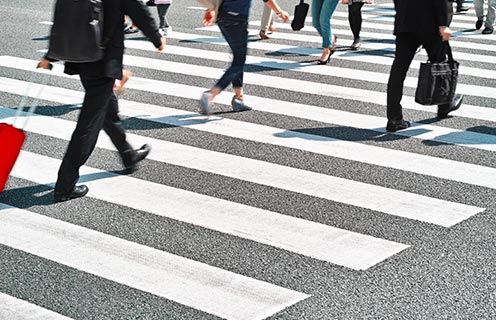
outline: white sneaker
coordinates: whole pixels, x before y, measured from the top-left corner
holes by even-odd
[[[171,34],[172,30],[173,29],[169,26],[170,27],[167,27],[163,29],[164,31],[164,36],[167,36]]]
[[[159,33],[162,37],[166,36],[166,32],[165,29],[161,28],[160,30],[159,28]]]
[[[200,99],[199,104],[200,109],[199,112],[204,115],[209,115],[211,112],[210,108],[211,106],[211,95],[210,91],[205,91],[202,95]]]

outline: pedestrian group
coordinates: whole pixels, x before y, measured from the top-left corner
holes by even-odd
[[[102,0],[104,16],[103,38],[108,40],[103,57],[100,61],[83,63],[65,62],[65,73],[79,75],[85,94],[78,120],[60,167],[53,197],[58,202],[81,197],[87,194],[89,187],[77,184],[80,166],[84,165],[94,149],[101,128],[107,133],[120,154],[126,173],[134,173],[139,162],[146,158],[151,149],[147,144],[136,150],[127,142],[126,135],[118,114],[118,101],[116,93],[121,92],[130,73],[123,69],[124,33],[132,33],[140,29],[160,52],[165,48],[165,38],[172,30],[166,16],[173,0],[149,0],[145,5],[142,0]],[[437,62],[445,60],[445,42],[449,40],[451,33],[449,27],[453,12],[452,2],[457,2],[457,13],[469,10],[463,4],[463,0],[393,0],[396,13],[394,27],[396,50],[387,86],[387,132],[393,132],[408,128],[411,124],[403,118],[401,102],[405,78],[414,56],[420,47],[426,49],[430,62]],[[207,8],[202,19],[205,27],[216,23],[232,52],[232,61],[230,66],[216,83],[200,97],[199,106],[200,114],[211,115],[214,98],[231,84],[234,92],[231,102],[232,109],[236,112],[251,110],[243,95],[243,71],[246,60],[248,39],[248,21],[252,0],[197,0]],[[331,18],[339,2],[348,5],[348,19],[354,39],[350,49],[358,50],[361,46],[362,6],[373,0],[311,0],[312,24],[322,38],[322,56],[316,61],[316,65],[327,65],[337,45],[337,36],[331,31]],[[275,15],[284,22],[289,21],[289,14],[281,8],[275,0],[261,0],[265,3],[259,35],[261,40],[269,39],[269,34],[275,32],[274,21]],[[496,0],[488,0],[488,10],[484,21],[484,0],[473,0],[477,16],[476,29],[480,29],[484,23],[483,35],[493,33],[496,8]],[[459,108],[464,97],[456,94],[450,104],[438,105],[438,119],[447,117],[448,113]],[[39,63],[39,67],[49,69],[52,61],[46,55]],[[156,6],[159,19],[158,27],[147,6]]]

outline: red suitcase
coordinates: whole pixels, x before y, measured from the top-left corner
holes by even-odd
[[[25,134],[23,130],[15,127],[14,125],[16,121],[21,115],[22,111],[26,105],[32,85],[32,83],[30,83],[19,107],[16,113],[14,124],[0,123],[0,194],[4,189],[10,173],[20,152],[25,139]],[[28,117],[33,114],[41,93],[41,88],[37,93],[35,98],[32,103],[26,116]],[[41,86],[44,87],[48,81],[49,75],[45,73]],[[29,118],[26,118],[22,128],[26,127]],[[35,76],[33,75],[33,81]]]
[[[12,125],[4,123],[0,123],[0,146],[1,150],[0,165],[0,192],[2,192],[5,186],[10,173],[13,167],[22,147],[23,143],[25,139],[25,135],[23,131],[17,128]]]

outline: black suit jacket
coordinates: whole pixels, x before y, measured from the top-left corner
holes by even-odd
[[[100,61],[88,63],[71,63],[67,62],[65,65],[65,72],[69,74],[82,74],[87,76],[106,77],[121,79],[122,73],[122,63],[124,51],[124,15],[128,15],[138,27],[150,40],[157,48],[161,46],[161,35],[159,34],[157,25],[149,10],[141,0],[103,0],[104,16],[103,39],[106,44],[104,58]]]
[[[396,13],[394,29],[394,34],[397,34],[407,32],[418,32],[439,33],[439,26],[448,26],[447,0],[394,0]]]

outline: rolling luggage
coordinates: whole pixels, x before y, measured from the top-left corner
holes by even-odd
[[[14,120],[12,124],[4,123],[0,123],[0,193],[4,190],[6,184],[10,173],[18,157],[25,139],[25,135],[24,130],[28,122],[29,117],[34,113],[41,91],[39,90],[35,99],[34,98],[26,116],[26,119],[21,129],[20,129],[15,126],[16,122],[20,117],[24,108],[27,104],[29,92],[31,89],[32,84],[31,82],[17,110]],[[49,74],[45,74],[42,85],[43,87],[48,82]]]

